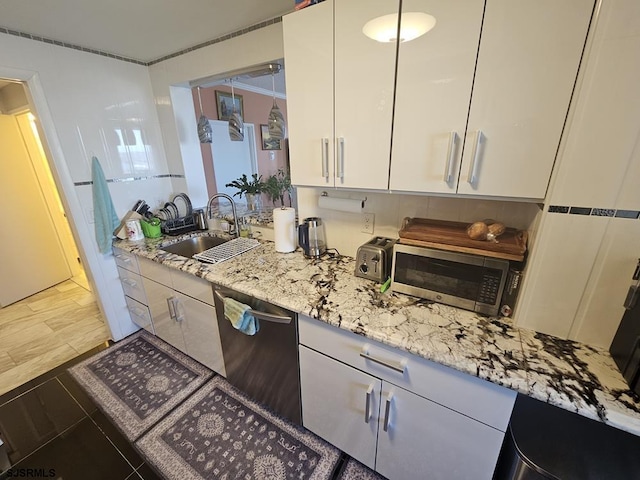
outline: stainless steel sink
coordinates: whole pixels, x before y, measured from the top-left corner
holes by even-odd
[[[191,238],[169,245],[160,247],[161,250],[188,258],[192,258],[196,254],[200,253],[210,248],[226,243],[228,239],[212,236],[200,236]]]

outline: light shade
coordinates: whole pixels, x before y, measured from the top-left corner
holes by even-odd
[[[437,20],[433,16],[423,12],[408,12],[402,13],[401,20],[400,41],[404,42],[412,40],[425,34],[435,26]],[[397,38],[398,18],[398,14],[390,14],[375,18],[366,23],[362,30],[365,35],[374,40],[385,43],[395,42]]]

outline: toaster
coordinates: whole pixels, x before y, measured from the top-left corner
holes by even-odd
[[[393,256],[393,247],[397,240],[384,237],[375,237],[358,248],[356,259],[355,275],[364,278],[375,281],[379,283],[383,283],[391,276],[391,267]]]

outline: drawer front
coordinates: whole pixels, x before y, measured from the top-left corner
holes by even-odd
[[[126,270],[122,267],[118,266],[118,272],[125,295],[130,297],[147,306],[147,301],[141,275]]]
[[[168,267],[149,259],[140,256],[138,259],[140,270],[140,274],[144,277],[166,286],[173,288],[171,276],[171,269]]]
[[[136,255],[116,247],[113,247],[113,252],[116,265],[134,273],[140,273],[139,267]]]
[[[477,420],[504,432],[507,427],[516,396],[516,392],[470,375],[380,343],[303,315],[299,315],[299,333],[300,343],[354,367]]]
[[[130,313],[131,319],[135,324],[143,328],[149,332],[155,335],[155,333],[150,313],[148,307],[144,304],[141,303],[130,297],[125,296],[127,307]]]
[[[214,301],[212,284],[208,281],[185,272],[171,269],[170,273],[174,290],[178,291],[186,295],[199,300],[209,305],[214,306]]]

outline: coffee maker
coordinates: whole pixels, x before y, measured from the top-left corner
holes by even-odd
[[[305,257],[311,258],[315,258],[319,257],[326,252],[326,242],[323,221],[318,217],[310,217],[304,219],[298,228],[298,236],[299,244],[303,251]]]

